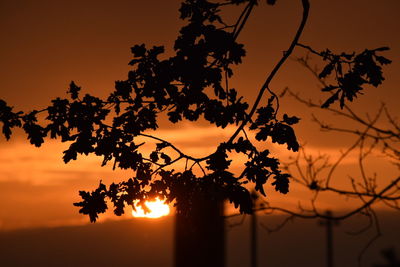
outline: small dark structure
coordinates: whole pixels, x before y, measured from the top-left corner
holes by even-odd
[[[258,196],[257,194],[254,190],[251,195],[252,197],[252,205],[251,224],[250,230],[251,244],[250,248],[251,262],[251,267],[257,267],[258,260],[257,241],[257,220],[256,207],[256,203]]]
[[[201,196],[193,199],[192,208],[190,212],[186,215],[177,213],[175,225],[175,267],[205,267],[225,267],[225,248],[224,211],[224,201],[221,199],[214,199]]]
[[[333,226],[338,225],[338,222],[331,219],[328,217],[332,217],[332,213],[329,209],[325,214],[328,218],[328,219],[319,222],[320,225],[326,227],[326,253],[327,267],[333,267],[334,265],[333,243]]]

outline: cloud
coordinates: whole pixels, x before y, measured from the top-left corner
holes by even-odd
[[[77,160],[65,165],[62,159],[62,152],[67,148],[68,144],[62,144],[55,140],[49,140],[39,149],[32,146],[25,140],[18,139],[4,144],[0,147],[0,225],[4,229],[40,226],[71,224],[87,222],[87,218],[77,213],[78,209],[71,204],[80,200],[78,190],[94,190],[101,179],[105,184],[117,182],[132,176],[132,172],[119,170],[113,171],[111,165],[101,167],[102,158],[94,156],[79,156]],[[156,135],[173,143],[184,152],[199,157],[204,156],[214,151],[216,144],[228,140],[235,128],[230,126],[225,129],[210,127],[195,127],[191,124],[183,124],[177,129],[161,129],[156,131]],[[267,200],[276,205],[296,208],[299,200],[308,201],[310,192],[292,184],[290,194],[284,195],[275,192],[269,181],[265,187],[267,194]],[[348,175],[359,176],[358,168],[356,164],[358,160],[356,152],[345,159],[337,173],[339,185],[348,186]],[[297,154],[287,150],[285,146],[268,143],[257,143],[260,148],[271,150],[272,155],[284,160],[297,155]],[[321,153],[329,155],[332,160],[337,159],[341,153],[339,147],[320,147],[307,145],[306,149],[308,154],[317,155]],[[389,168],[382,170],[381,166],[386,159],[380,158],[367,167],[372,170],[377,171],[382,175],[389,175],[384,181],[391,178]],[[244,158],[237,157],[233,152],[234,160],[231,165],[234,172],[240,173],[243,168]],[[323,199],[319,202],[322,207],[330,207],[339,203],[331,196]],[[144,147],[144,155],[148,155],[154,148],[155,143],[148,142]],[[178,170],[184,168],[185,161],[181,160],[173,168]],[[102,217],[103,219],[114,218],[111,211]],[[200,174],[200,168],[193,169]],[[342,206],[349,202],[340,202]],[[254,136],[250,131],[249,135]]]

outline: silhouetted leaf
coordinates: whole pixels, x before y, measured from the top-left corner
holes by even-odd
[[[326,65],[323,70],[319,73],[318,77],[321,78],[321,79],[326,77],[331,74],[334,68],[334,63],[330,63]]]
[[[136,45],[131,48],[131,51],[135,58],[136,57],[143,57],[145,55],[146,49],[144,44],[140,44],[142,45]]]
[[[335,93],[329,98],[320,106],[323,108],[327,108],[333,103],[337,100],[338,100],[339,94],[340,91],[338,91]]]
[[[77,99],[79,95],[79,91],[81,90],[81,87],[79,87],[73,82],[75,81],[71,81],[68,92],[71,96],[71,99],[75,100]]]
[[[301,119],[295,116],[290,117],[288,116],[287,115],[287,114],[284,114],[283,117],[283,121],[289,125],[297,124],[300,120]]]
[[[22,125],[21,121],[20,116],[23,113],[21,112],[14,113],[12,110],[12,107],[8,106],[6,102],[0,99],[0,122],[2,122],[3,123],[2,132],[8,141],[10,138],[12,133],[11,129],[14,127],[21,127]]]
[[[72,160],[76,160],[77,158],[77,151],[73,148],[74,144],[72,144],[69,149],[66,150],[62,153],[64,154],[63,159],[64,162],[67,163]]]
[[[354,53],[350,54],[346,53],[342,53],[338,55],[333,54],[329,49],[320,53],[321,57],[328,62],[323,71],[319,74],[319,78],[324,78],[332,74],[337,82],[337,85],[329,85],[322,89],[322,91],[331,91],[337,89],[336,93],[332,95],[329,99],[325,101],[322,107],[327,108],[336,101],[339,100],[341,109],[343,108],[346,100],[353,101],[362,91],[366,85],[371,85],[375,87],[379,86],[384,80],[382,69],[381,65],[385,65],[391,63],[390,60],[375,53],[389,49],[385,47],[375,49],[371,50],[367,49],[358,54]]]
[[[100,184],[98,188],[90,193],[85,191],[80,191],[79,194],[82,197],[83,201],[75,203],[74,202],[74,206],[80,207],[82,208],[78,211],[83,214],[89,215],[90,219],[91,222],[95,222],[98,218],[98,214],[103,213],[107,210],[107,206],[105,201],[106,193],[106,189],[105,185],[100,182]]]
[[[375,56],[375,58],[380,64],[385,65],[392,63],[392,61],[382,56]]]
[[[272,130],[270,134],[272,138],[272,142],[276,142],[279,144],[287,144],[287,149],[289,150],[298,151],[299,147],[294,131],[290,126],[280,123],[276,123],[272,129]]]
[[[171,158],[166,154],[165,153],[161,153],[160,157],[164,160],[165,164],[169,164],[171,162]]]
[[[25,123],[23,127],[25,131],[28,135],[28,139],[29,139],[31,144],[33,144],[37,147],[40,147],[43,142],[44,142],[44,138],[47,135],[45,129],[39,125],[31,122],[27,122],[29,123]]]
[[[159,158],[158,156],[158,152],[154,151],[150,154],[150,158],[153,162],[157,162]]]
[[[171,145],[167,144],[169,143],[163,142],[161,143],[157,143],[156,146],[156,150],[159,151]]]
[[[271,184],[275,186],[275,190],[278,191],[283,194],[287,194],[289,191],[289,179],[290,175],[288,174],[278,174],[274,176],[275,181]]]
[[[128,81],[116,81],[115,83],[115,87],[117,95],[121,96],[124,99],[129,99],[130,93],[132,92],[132,88]]]
[[[340,88],[337,86],[329,85],[321,89],[321,91],[326,92],[327,92]]]
[[[180,114],[176,111],[173,111],[168,113],[169,119],[171,122],[175,123],[181,120],[182,120],[182,118]]]
[[[227,160],[228,156],[225,150],[222,146],[220,146],[215,153],[212,154],[206,162],[208,164],[207,169],[214,171],[221,171],[225,170],[229,167],[231,160]]]
[[[386,51],[391,49],[388,47],[382,47],[374,49],[374,51]]]

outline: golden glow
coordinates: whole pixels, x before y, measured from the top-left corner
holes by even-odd
[[[145,205],[149,208],[150,212],[146,213],[144,211],[141,206],[139,206],[135,204],[136,211],[132,210],[132,214],[135,218],[136,217],[157,218],[168,215],[170,211],[170,210],[169,206],[162,201],[157,198],[153,201],[146,201]]]

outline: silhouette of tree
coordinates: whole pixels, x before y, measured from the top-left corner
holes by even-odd
[[[134,176],[126,181],[107,185],[101,183],[93,192],[79,191],[82,201],[74,204],[80,208],[79,212],[88,215],[91,222],[95,222],[100,214],[108,210],[106,199],[110,200],[117,216],[123,215],[125,206],[132,206],[136,199],[146,211],[145,201],[156,197],[169,203],[178,203],[178,213],[187,214],[199,195],[208,199],[227,199],[242,213],[253,212],[250,190],[254,189],[265,197],[264,187],[271,178],[274,189],[283,194],[288,194],[291,175],[282,168],[280,161],[267,149],[260,149],[257,143],[270,141],[282,145],[296,153],[300,147],[292,126],[299,122],[299,118],[279,111],[279,97],[270,87],[271,82],[295,48],[305,49],[319,56],[327,63],[319,77],[333,76],[335,83],[327,85],[322,91],[333,93],[321,106],[328,109],[338,101],[341,109],[346,108],[346,102],[352,101],[362,92],[365,85],[379,86],[383,81],[382,66],[391,62],[379,53],[389,48],[366,49],[361,53],[347,53],[335,54],[329,50],[318,52],[299,42],[302,33],[307,21],[310,6],[308,0],[301,0],[303,10],[301,22],[287,49],[266,78],[253,104],[249,104],[238,91],[230,86],[229,81],[234,74],[233,66],[241,63],[246,51],[243,44],[238,42],[238,37],[256,6],[263,5],[265,1],[251,0],[228,0],[224,1],[186,0],[181,4],[180,17],[186,23],[180,30],[174,45],[174,54],[170,57],[164,56],[164,46],[148,47],[144,44],[134,45],[131,49],[133,57],[129,63],[132,67],[126,80],[116,81],[114,89],[106,99],[82,93],[81,87],[72,81],[68,90],[68,98],[54,98],[48,107],[30,112],[15,111],[4,101],[0,99],[0,119],[3,133],[7,140],[11,137],[13,128],[23,128],[31,144],[40,147],[47,137],[70,143],[69,148],[62,153],[65,164],[81,155],[94,154],[103,158],[102,167],[111,164],[113,169],[134,170]],[[159,118],[164,114],[172,124],[187,120],[194,122],[201,118],[222,129],[230,125],[237,126],[236,130],[230,138],[216,146],[214,152],[204,157],[194,157],[172,143],[157,136]],[[243,8],[239,16],[231,25],[222,15],[222,10],[229,7]],[[240,174],[234,174],[230,168],[232,158],[242,155],[245,159],[243,170]],[[143,147],[145,143],[153,145],[152,153],[146,154]],[[173,170],[174,164],[185,161],[185,169]],[[322,187],[317,183],[310,183],[310,189],[322,191]],[[384,195],[385,191],[368,193],[375,200],[375,194]],[[44,122],[38,120],[38,114],[47,114]],[[341,192],[350,195],[360,195],[360,192]],[[202,174],[196,175],[193,168],[198,168]],[[267,0],[267,5],[274,5],[276,1]],[[254,139],[248,135],[249,131],[255,132]]]
[[[280,229],[289,221],[295,218],[321,218],[331,221],[343,220],[357,214],[363,214],[368,221],[365,227],[354,233],[359,235],[374,226],[376,233],[358,254],[358,261],[360,265],[363,254],[376,239],[381,236],[380,224],[375,209],[376,204],[381,204],[395,211],[400,211],[400,178],[395,170],[391,177],[383,177],[375,166],[371,166],[371,159],[383,156],[398,169],[400,165],[400,154],[397,146],[400,139],[400,126],[385,104],[381,104],[375,114],[362,114],[352,109],[349,105],[340,103],[339,108],[330,106],[330,99],[337,100],[335,93],[330,92],[332,97],[322,104],[318,103],[311,99],[306,99],[299,93],[294,92],[287,87],[280,96],[288,95],[311,110],[321,111],[325,114],[324,119],[335,117],[334,121],[325,122],[313,113],[312,118],[322,131],[337,134],[336,138],[340,138],[346,135],[354,137],[354,141],[345,149],[340,154],[336,160],[332,160],[329,154],[316,154],[308,151],[306,146],[302,146],[296,156],[283,164],[282,168],[290,174],[292,182],[310,191],[309,198],[300,199],[298,209],[290,209],[271,205],[267,199],[254,209],[264,211],[268,213],[279,212],[288,214],[285,220],[274,229],[266,229],[270,231],[276,231]],[[319,200],[326,194],[353,200],[352,204],[358,204],[358,206],[339,212],[327,214],[325,208],[319,206]],[[329,85],[325,75],[330,63],[320,72],[317,67],[312,67],[310,55],[295,59],[303,66],[317,79],[323,91],[330,91],[337,85]],[[337,174],[339,168],[345,164],[345,159],[356,155],[359,172],[358,175],[348,174],[348,186],[342,181],[339,186],[334,180],[341,178],[344,174]],[[318,55],[322,54],[307,47],[310,53]],[[385,58],[380,60],[384,65],[391,62]],[[336,76],[341,72],[335,71],[332,75]],[[376,69],[378,74],[381,75],[380,69]],[[343,125],[348,125],[346,129]],[[342,90],[339,86],[338,91]]]

